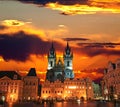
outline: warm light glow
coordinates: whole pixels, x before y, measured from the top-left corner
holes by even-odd
[[[91,87],[88,88],[91,89]]]
[[[68,86],[69,89],[76,89],[78,87],[74,86]]]
[[[45,99],[48,97],[44,96],[42,97]]]
[[[61,93],[57,93],[57,95],[61,95]]]
[[[0,62],[3,62],[4,60],[1,56],[0,58]]]
[[[50,8],[54,10],[58,10],[63,12],[63,14],[67,15],[82,14],[94,14],[99,12],[102,13],[120,13],[120,12],[119,8],[105,7],[107,8],[103,7],[98,7],[94,5],[91,6],[87,5],[82,5],[78,4],[74,5],[64,5],[57,3],[50,3],[46,4],[46,7]],[[93,2],[92,3],[93,5]],[[95,2],[94,3],[95,5]],[[97,2],[96,3],[97,5]]]
[[[24,22],[16,20],[4,20],[2,23],[2,25],[9,26],[7,27],[14,26],[21,26],[25,24]]]

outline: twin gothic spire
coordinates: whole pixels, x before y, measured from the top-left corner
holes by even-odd
[[[72,56],[71,48],[70,47],[68,42],[67,41],[67,45],[64,52],[64,57],[67,56]],[[48,56],[48,57],[52,56],[50,57],[56,57],[56,53],[53,42],[52,43]]]

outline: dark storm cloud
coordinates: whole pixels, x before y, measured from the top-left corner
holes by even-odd
[[[20,32],[12,34],[0,34],[0,56],[2,56],[5,60],[9,60],[24,61],[28,60],[31,54],[38,55],[42,55],[47,54],[51,46],[51,41],[45,41],[41,38],[36,35],[28,34],[22,31],[20,31]],[[91,44],[89,43],[78,43],[79,47],[72,47],[71,44],[69,44],[71,48],[74,53],[80,53],[85,54],[91,57],[94,56],[102,54],[103,55],[120,55],[120,50],[113,50],[115,49],[112,47],[118,46],[120,45],[120,43],[103,43],[105,44],[100,43],[96,45],[96,43]],[[65,47],[62,43],[57,41],[53,41],[56,51],[60,51],[63,52],[65,48]],[[111,47],[113,48],[107,49],[109,48],[104,48],[104,46],[107,47]],[[74,38],[74,40],[77,40],[77,38]],[[94,44],[95,46],[92,45]]]
[[[83,38],[63,38],[63,40],[68,41],[86,41],[91,39]]]
[[[87,0],[17,0],[25,3],[31,3],[39,5],[44,5],[51,2],[54,3],[58,2],[59,3],[64,5],[68,5],[81,4],[85,4],[89,1]]]
[[[79,49],[82,53],[87,55],[91,57],[93,56],[100,55],[120,55],[120,50],[117,50],[113,49],[117,46],[120,46],[120,43],[78,43],[79,47]]]
[[[38,37],[34,35],[30,35],[25,33],[22,31],[19,32],[11,35],[9,34],[0,34],[0,56],[1,56],[6,60],[12,60],[10,59],[18,61],[24,61],[28,60],[30,55],[32,54],[41,55],[48,53],[48,49],[49,49],[51,45],[51,41],[44,41],[40,38],[38,38]],[[53,43],[59,47],[59,44],[62,48],[62,45],[56,42]]]
[[[115,48],[116,46],[120,46],[120,43],[114,43],[108,42],[110,43],[78,43],[79,46],[82,46],[88,48],[86,47],[91,48]]]

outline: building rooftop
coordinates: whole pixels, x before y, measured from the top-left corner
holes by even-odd
[[[37,76],[35,68],[31,68],[28,73],[27,76]]]
[[[11,79],[20,80],[21,80],[21,76],[15,71],[0,71],[0,78],[4,78],[2,77],[6,76]]]

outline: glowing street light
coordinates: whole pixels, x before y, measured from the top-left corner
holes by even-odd
[[[4,103],[5,101],[5,96],[1,96],[3,97],[1,98],[3,102],[3,107],[5,107]]]

